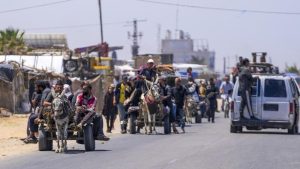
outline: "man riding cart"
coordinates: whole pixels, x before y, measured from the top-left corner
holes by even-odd
[[[86,83],[82,86],[82,93],[78,95],[76,100],[75,107],[76,105],[75,121],[77,129],[82,129],[91,120],[94,124],[94,128],[96,131],[97,136],[96,139],[99,140],[107,141],[110,139],[104,135],[103,130],[103,121],[102,116],[97,115],[95,111],[96,106],[96,102],[97,100],[95,96],[93,96],[92,91],[91,93],[92,87],[90,84]]]
[[[37,121],[40,122],[39,133],[39,151],[47,151],[52,150],[53,144],[53,140],[57,139],[58,145],[58,149],[56,149],[56,152],[65,152],[66,148],[66,144],[67,140],[77,140],[77,143],[84,144],[87,151],[91,151],[95,150],[95,140],[102,140],[107,141],[110,139],[103,135],[103,126],[101,123],[102,118],[95,113],[96,98],[92,95],[91,90],[91,85],[87,84],[83,86],[82,93],[77,96],[76,103],[76,109],[75,122],[74,119],[74,112],[68,100],[64,95],[63,85],[62,81],[58,80],[54,87],[54,91],[49,93],[43,104],[44,108],[45,108],[43,112],[41,112],[41,117],[43,120],[38,119]],[[59,141],[63,140],[61,148],[59,142]]]

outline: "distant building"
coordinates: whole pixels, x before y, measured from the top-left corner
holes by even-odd
[[[69,50],[66,36],[64,35],[66,34],[25,34],[24,36],[24,40],[27,47],[32,50],[28,53],[35,54],[41,54],[50,53],[54,55],[65,55]]]
[[[194,64],[207,65],[209,69],[214,70],[215,68],[215,53],[214,51],[210,51],[208,45],[201,45],[201,48],[197,47],[195,50],[195,40],[192,39],[188,36],[184,36],[183,32],[181,30],[180,38],[178,39],[173,39],[169,38],[172,36],[168,35],[165,40],[164,38],[162,41],[162,54],[173,54],[174,58],[174,63],[189,63]]]

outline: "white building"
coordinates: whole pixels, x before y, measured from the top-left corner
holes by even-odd
[[[162,54],[173,54],[174,58],[174,63],[189,63],[194,64],[207,65],[209,69],[214,70],[215,68],[215,52],[209,50],[208,45],[201,45],[201,47],[195,47],[195,40],[191,39],[187,36],[188,37],[184,37],[182,34],[179,39],[173,39],[167,38],[162,40]]]

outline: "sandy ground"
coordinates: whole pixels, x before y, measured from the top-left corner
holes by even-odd
[[[27,119],[28,117],[24,115],[23,116],[19,116],[15,115],[15,116],[3,118],[0,118],[0,151],[0,159],[11,156],[20,154],[24,154],[24,153],[36,150],[37,146],[36,144],[29,144],[27,145],[23,143],[24,142],[19,139],[26,137],[26,131]]]
[[[19,139],[27,137],[26,136],[26,131],[28,115],[15,115],[11,117],[0,118],[0,160],[17,155],[24,155],[24,154],[37,151],[39,145],[35,144],[25,144]],[[112,134],[107,134],[108,137],[112,137],[111,136],[120,132],[119,122],[118,117],[115,123],[115,129]],[[106,127],[105,118],[104,121],[104,131],[106,131]]]

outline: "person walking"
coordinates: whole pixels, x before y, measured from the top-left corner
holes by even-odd
[[[181,84],[181,80],[180,78],[176,78],[175,81],[175,87],[173,87],[172,92],[172,97],[174,98],[176,106],[176,120],[177,120],[179,125],[181,128],[183,133],[185,133],[185,115],[183,107],[184,107],[185,97],[187,93],[186,87]],[[175,126],[173,126],[173,129],[175,133],[178,133],[177,130]]]
[[[204,116],[206,119],[207,115],[206,113],[207,111],[207,106],[206,91],[206,83],[205,81],[201,81],[200,87],[199,88],[200,104],[201,117],[203,118]]]
[[[206,90],[206,98],[207,96],[209,106],[208,107],[208,122],[210,122],[214,123],[215,121],[215,114],[217,101],[218,89],[215,85],[214,80],[212,77],[210,80],[209,78],[209,83]]]
[[[192,71],[192,67],[188,67],[187,70],[187,77],[189,78],[193,78],[194,79]]]
[[[116,106],[114,100],[114,93],[115,85],[113,84],[111,84],[108,89],[108,90],[105,95],[104,100],[104,104],[102,113],[106,119],[107,128],[106,132],[108,133],[112,133],[111,132],[113,125],[116,114]]]
[[[129,85],[128,84],[128,77],[126,76],[124,76],[121,83],[117,84],[115,92],[115,103],[116,103],[119,114],[121,129],[121,134],[123,134],[127,133],[127,121],[128,121],[124,104],[125,100],[130,97],[130,94],[128,92]]]

